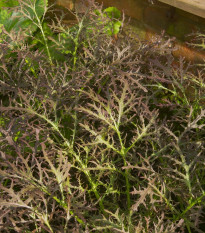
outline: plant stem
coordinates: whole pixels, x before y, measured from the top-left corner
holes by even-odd
[[[53,64],[50,52],[47,41],[47,39],[44,32],[40,18],[39,18],[37,13],[35,9],[35,6],[33,10],[38,23],[37,25],[39,28],[43,37],[45,48],[46,46],[46,50],[49,60],[50,64],[53,65]]]

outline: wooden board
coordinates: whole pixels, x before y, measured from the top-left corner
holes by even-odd
[[[159,1],[175,7],[183,10],[196,15],[201,17],[205,18],[205,0],[159,0]]]

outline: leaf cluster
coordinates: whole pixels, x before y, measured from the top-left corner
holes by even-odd
[[[117,42],[104,31],[107,21],[103,17],[104,12],[98,5],[92,4],[84,15],[77,15],[78,24],[73,28],[66,27],[60,19],[48,27],[52,33],[46,34],[41,22],[37,24],[44,42],[45,51],[27,43],[20,34],[3,30],[1,35],[6,34],[10,39],[2,37],[0,63],[0,226],[0,232],[47,232],[51,233],[90,232],[156,233],[195,232],[204,232],[205,198],[205,156],[204,152],[205,120],[205,95],[204,72],[187,63],[182,59],[174,60],[169,39],[148,43],[132,39],[120,30]],[[13,41],[19,46],[10,47]],[[99,24],[99,15],[103,23]],[[62,57],[56,56],[58,52]]]

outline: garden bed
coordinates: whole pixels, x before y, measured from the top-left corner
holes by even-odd
[[[5,233],[33,232],[44,233],[94,232],[99,233],[181,233],[204,232],[205,217],[205,173],[204,169],[205,159],[204,155],[205,147],[205,114],[204,101],[205,97],[204,68],[191,65],[182,58],[174,60],[169,40],[160,39],[149,43],[131,36],[123,30],[124,21],[120,11],[114,7],[104,9],[92,3],[85,14],[76,14],[77,24],[70,27],[62,23],[62,17],[47,21],[48,6],[45,1],[20,1],[0,2],[8,7],[0,9],[1,17],[0,46],[1,51],[0,62],[0,219],[0,232]]]

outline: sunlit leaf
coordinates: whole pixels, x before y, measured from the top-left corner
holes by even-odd
[[[110,18],[112,18],[119,19],[121,16],[121,12],[115,7],[109,7],[105,9],[104,12],[106,15],[107,16]]]

